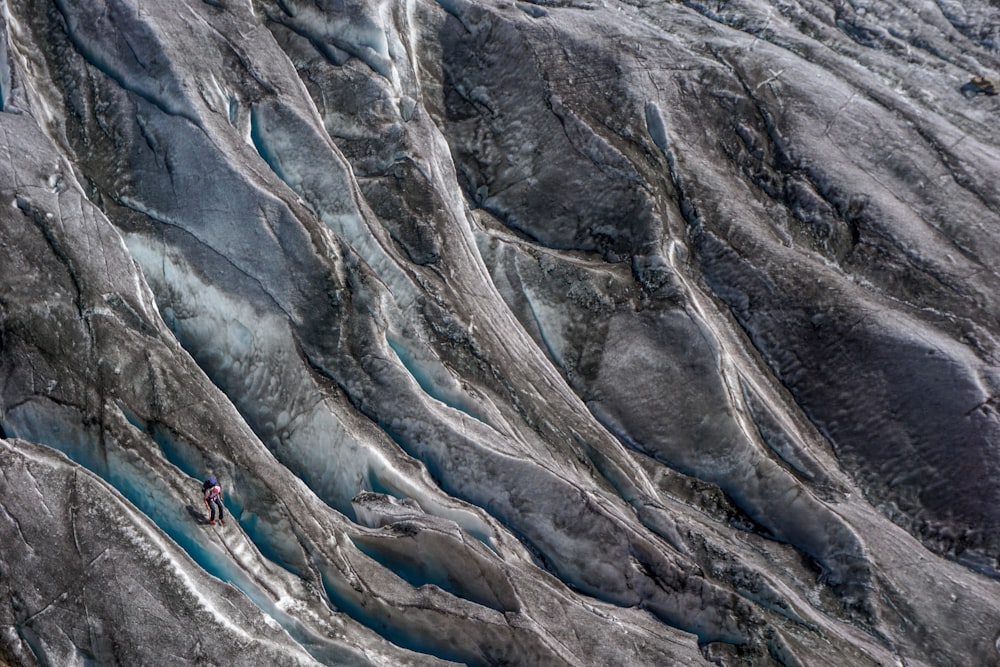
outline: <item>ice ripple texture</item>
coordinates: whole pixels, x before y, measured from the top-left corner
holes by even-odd
[[[489,0],[71,1],[0,1],[0,508],[0,662],[19,664],[632,665],[956,665],[1000,663],[1000,425],[997,408],[1000,319],[1000,142],[996,139],[999,11],[988,2],[493,2]],[[232,520],[224,527],[200,524],[199,480],[211,473],[223,480]]]

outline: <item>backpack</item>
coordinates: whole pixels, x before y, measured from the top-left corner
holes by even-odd
[[[215,497],[221,494],[221,490],[215,477],[211,477],[203,482],[202,487],[203,495],[205,495],[206,499],[210,499],[208,493],[211,488],[215,487],[219,490],[210,496]]]

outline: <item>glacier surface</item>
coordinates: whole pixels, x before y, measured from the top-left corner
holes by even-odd
[[[203,664],[360,665],[956,665],[1000,663],[1000,156],[997,98],[969,80],[1000,73],[1000,12],[992,2],[753,0],[733,2],[430,0],[0,0],[0,663],[23,665]],[[220,478],[231,521],[204,525],[199,480]]]

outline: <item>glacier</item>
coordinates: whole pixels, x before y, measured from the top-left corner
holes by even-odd
[[[1000,665],[1000,189],[999,98],[969,81],[1000,74],[1000,10],[991,2],[752,0],[733,2],[614,0],[176,0],[0,0],[0,663],[16,665],[216,664],[345,665]],[[232,521],[203,525],[199,480],[218,476]]]

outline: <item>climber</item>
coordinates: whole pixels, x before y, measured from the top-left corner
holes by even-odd
[[[203,483],[203,487],[204,501],[210,512],[207,518],[209,524],[216,525],[215,513],[216,507],[218,510],[218,515],[219,521],[223,524],[225,523],[224,512],[222,500],[222,490],[215,477],[211,477]]]

